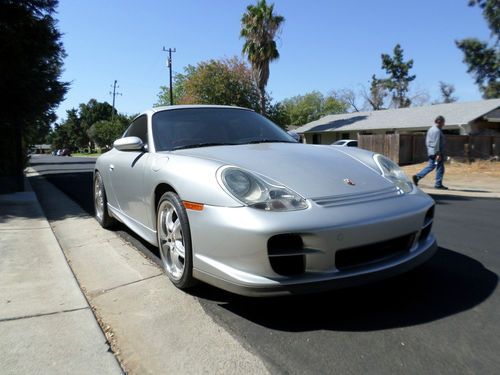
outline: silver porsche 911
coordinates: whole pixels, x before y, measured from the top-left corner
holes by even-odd
[[[437,249],[436,240],[431,230],[434,214],[434,201],[413,185],[397,165],[384,156],[356,148],[333,148],[329,146],[301,144],[263,116],[243,108],[218,106],[173,106],[152,109],[138,116],[111,150],[97,159],[94,176],[94,198],[96,218],[103,227],[109,227],[117,219],[150,243],[158,246],[164,268],[172,283],[184,290],[199,280],[242,295],[270,295],[319,291],[353,285],[383,278],[409,270],[430,258]]]

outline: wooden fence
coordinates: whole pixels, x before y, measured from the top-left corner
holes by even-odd
[[[427,152],[425,144],[425,134],[377,134],[375,135],[359,135],[358,138],[359,147],[365,149],[388,156],[392,160],[401,165],[419,163],[427,160]],[[488,159],[495,156],[500,156],[500,136],[474,136],[446,135],[446,155],[453,157]]]

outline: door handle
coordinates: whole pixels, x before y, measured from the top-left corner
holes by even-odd
[[[114,165],[112,164],[110,164],[109,169],[111,171],[115,170],[114,169]]]

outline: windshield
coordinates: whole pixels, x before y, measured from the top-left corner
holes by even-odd
[[[184,108],[180,109],[161,111],[153,115],[152,126],[155,147],[157,151],[168,151],[188,148],[224,145],[235,145],[255,143],[276,142],[297,143],[290,135],[266,118],[252,111],[242,109],[222,108]]]

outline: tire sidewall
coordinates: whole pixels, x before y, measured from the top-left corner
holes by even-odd
[[[93,193],[94,207],[95,213],[94,217],[103,228],[108,228],[113,225],[114,221],[112,217],[109,215],[107,207],[107,199],[106,192],[102,178],[99,172],[96,171],[94,175],[93,186]],[[103,193],[103,210],[101,219],[98,215],[95,201],[96,187],[96,180],[100,178],[100,182]]]

